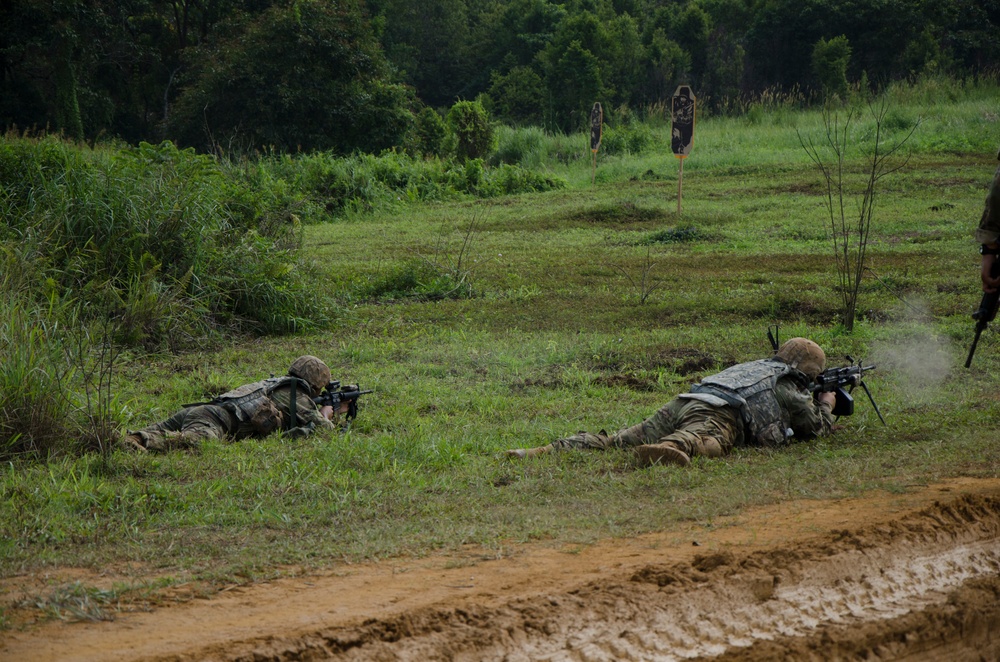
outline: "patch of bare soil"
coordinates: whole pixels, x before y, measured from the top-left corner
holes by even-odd
[[[488,557],[477,550],[426,559],[340,566],[325,573],[243,587],[145,613],[122,614],[113,622],[83,623],[53,622],[0,634],[0,660],[46,660],[499,660],[726,660],[1000,660],[1000,479],[960,479],[895,495],[878,494],[856,499],[786,502],[704,525],[688,524],[655,534],[565,550],[528,546]]]

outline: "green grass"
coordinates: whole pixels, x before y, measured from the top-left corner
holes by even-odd
[[[245,581],[273,575],[292,564],[304,567],[478,545],[489,551],[532,540],[564,547],[656,530],[687,520],[711,527],[718,518],[747,507],[789,499],[851,497],[875,489],[899,491],[953,476],[996,477],[1000,471],[1000,441],[994,431],[1000,405],[992,375],[1000,368],[1000,343],[994,330],[984,333],[972,370],[961,368],[974,328],[969,314],[978,302],[978,256],[971,238],[994,167],[1000,125],[975,88],[949,103],[916,101],[898,113],[926,118],[914,138],[911,162],[901,174],[884,181],[870,239],[870,262],[853,334],[844,334],[820,180],[794,134],[821,130],[819,113],[782,111],[752,121],[718,118],[699,120],[692,156],[685,161],[683,214],[676,215],[677,163],[666,147],[666,128],[654,128],[652,149],[599,159],[597,183],[592,186],[586,139],[580,135],[580,158],[548,157],[543,170],[568,182],[566,189],[481,200],[411,203],[305,227],[304,246],[320,277],[315,287],[345,313],[331,326],[304,335],[263,337],[185,354],[127,359],[114,376],[123,418],[131,428],[164,418],[182,404],[284,370],[302,352],[320,355],[336,377],[372,389],[350,433],[205,445],[199,452],[144,456],[117,453],[3,465],[0,483],[0,576],[58,565],[100,567],[128,560],[168,575],[186,573],[211,581]],[[889,426],[883,427],[860,391],[855,414],[835,436],[778,450],[740,449],[725,459],[695,462],[691,468],[638,469],[628,452],[567,453],[516,463],[502,457],[505,448],[540,445],[579,430],[617,429],[638,422],[706,373],[769,353],[766,328],[779,323],[781,338],[807,334],[826,348],[833,366],[848,354],[879,364],[869,383]],[[426,263],[461,272],[473,294],[459,298],[423,296],[416,284]],[[112,597],[78,586],[51,600],[98,616],[131,588],[116,589]],[[644,272],[655,288],[644,300],[638,284]]]

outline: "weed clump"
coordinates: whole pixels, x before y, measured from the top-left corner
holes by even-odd
[[[691,226],[679,226],[677,227],[663,230],[652,233],[641,239],[637,244],[642,245],[665,244],[674,243],[688,243],[710,239],[707,234],[695,227]]]
[[[460,275],[439,268],[429,262],[415,259],[391,269],[357,288],[356,295],[361,300],[400,300],[404,299],[422,301],[469,298],[473,293],[471,283]]]

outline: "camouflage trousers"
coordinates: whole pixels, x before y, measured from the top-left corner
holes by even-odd
[[[221,439],[237,429],[238,423],[225,408],[214,405],[197,405],[182,409],[164,421],[154,424],[136,432],[142,439],[142,445],[149,450],[163,451],[196,447],[201,439]]]
[[[743,426],[736,411],[729,407],[717,407],[698,400],[675,398],[643,422],[609,435],[603,432],[596,434],[581,432],[551,443],[554,449],[605,449],[613,447],[631,447],[669,442],[690,456],[702,455],[717,456],[728,454],[734,446],[743,444]]]

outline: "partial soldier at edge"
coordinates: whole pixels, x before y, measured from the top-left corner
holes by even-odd
[[[975,240],[981,244],[980,251],[982,255],[981,268],[981,276],[983,292],[994,292],[1000,288],[1000,278],[993,271],[994,264],[997,260],[1000,253],[1000,166],[998,166],[985,201],[984,210],[978,227],[975,234]],[[1000,150],[996,156],[1000,161]]]
[[[728,454],[735,447],[747,445],[777,446],[830,433],[835,419],[832,412],[837,398],[832,392],[811,393],[810,386],[825,369],[826,355],[816,343],[804,338],[793,338],[783,343],[772,358],[736,365],[703,380],[688,392],[679,395],[643,422],[610,435],[603,431],[597,434],[582,432],[541,447],[506,451],[509,457],[524,458],[563,449],[605,449],[613,447],[633,448],[643,465],[662,464],[689,465],[694,456],[720,457]]]
[[[331,381],[331,373],[326,364],[316,356],[304,355],[292,362],[287,376],[274,377],[239,387],[208,402],[186,406],[166,420],[127,434],[124,441],[127,448],[142,451],[166,451],[174,449],[195,448],[202,439],[222,439],[237,440],[253,437],[265,437],[277,429],[290,436],[305,436],[317,430],[335,429],[335,418],[348,412],[350,402],[342,401],[336,410],[330,405],[320,406],[314,401]]]

